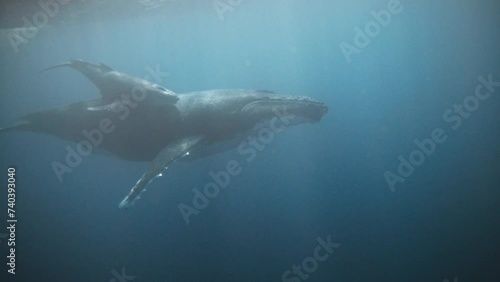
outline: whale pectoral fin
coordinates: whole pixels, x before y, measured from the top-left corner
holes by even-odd
[[[147,170],[131,190],[127,196],[119,203],[119,208],[125,208],[130,206],[140,195],[145,189],[148,184],[156,177],[161,175],[161,174],[170,164],[183,157],[189,155],[189,151],[199,145],[204,138],[198,137],[189,137],[181,140],[164,148],[150,164]]]
[[[101,71],[108,72],[114,71],[114,69],[107,65],[103,63],[100,63],[100,67]]]

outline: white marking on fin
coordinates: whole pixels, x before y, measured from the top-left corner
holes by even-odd
[[[200,143],[203,138],[197,137],[190,137],[181,140],[164,148],[150,164],[147,170],[131,190],[127,196],[119,203],[119,208],[125,208],[130,206],[145,190],[147,185],[156,177],[160,176],[167,166],[177,160],[185,156],[186,153]]]

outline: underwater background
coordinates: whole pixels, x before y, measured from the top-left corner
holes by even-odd
[[[235,149],[189,163],[177,163],[155,182],[130,210],[118,210],[118,203],[147,168],[147,163],[132,162],[91,154],[60,183],[50,164],[65,161],[67,142],[48,135],[20,132],[0,135],[0,221],[1,281],[302,281],[387,282],[500,281],[498,266],[500,259],[500,67],[500,3],[496,1],[422,1],[400,0],[355,1],[241,0],[199,1],[72,1],[62,4],[44,27],[20,30],[42,7],[34,1],[13,8],[2,3],[2,40],[0,44],[0,128],[26,114],[99,97],[99,90],[74,70],[63,69],[40,73],[43,68],[73,59],[104,63],[133,76],[146,77],[177,93],[220,88],[266,89],[282,93],[310,96],[326,103],[330,110],[319,123],[298,125],[278,134],[214,200],[187,224],[178,209],[179,203],[191,203],[194,187],[200,189],[210,180],[209,171],[222,171],[229,160],[242,158]],[[16,167],[16,275],[7,273],[7,168]],[[397,176],[401,158],[408,160],[420,141],[432,138],[434,130],[443,131],[447,139],[436,146],[410,174],[391,185],[387,175]],[[311,259],[321,239],[339,244],[325,261]],[[472,99],[479,84],[492,95],[484,99]],[[373,25],[383,9],[392,15]],[[161,81],[154,81],[150,70],[161,70]],[[293,265],[312,270],[294,275]],[[453,105],[465,105],[466,113],[456,113]],[[482,81],[497,81],[497,86],[486,86]]]

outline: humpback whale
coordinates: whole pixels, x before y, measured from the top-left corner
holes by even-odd
[[[323,103],[308,97],[277,94],[269,91],[231,89],[212,90],[178,94],[178,101],[174,104],[167,100],[162,101],[146,99],[138,103],[125,116],[120,107],[111,111],[97,111],[92,109],[108,104],[102,99],[98,99],[71,104],[63,107],[31,113],[21,118],[11,126],[0,129],[0,134],[21,130],[52,135],[62,139],[78,142],[89,139],[100,140],[96,146],[120,159],[135,161],[148,161],[149,165],[146,171],[118,206],[122,208],[128,207],[136,200],[150,182],[173,163],[181,159],[203,157],[214,153],[211,148],[248,134],[263,124],[280,122],[286,119],[288,125],[319,122],[324,114],[328,113],[328,107]],[[97,130],[106,120],[108,130],[104,133]],[[223,150],[229,150],[234,147],[228,147]],[[97,149],[91,152],[98,153]]]

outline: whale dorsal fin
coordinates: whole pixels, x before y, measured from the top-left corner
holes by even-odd
[[[109,72],[114,71],[114,69],[107,65],[103,63],[100,63],[100,69],[103,71]]]
[[[159,153],[149,165],[147,170],[125,198],[119,203],[119,208],[125,208],[131,205],[140,195],[144,191],[146,187],[155,177],[160,176],[163,171],[172,163],[179,159],[189,155],[189,151],[193,149],[202,142],[203,138],[199,137],[188,137],[167,146],[159,152]]]

